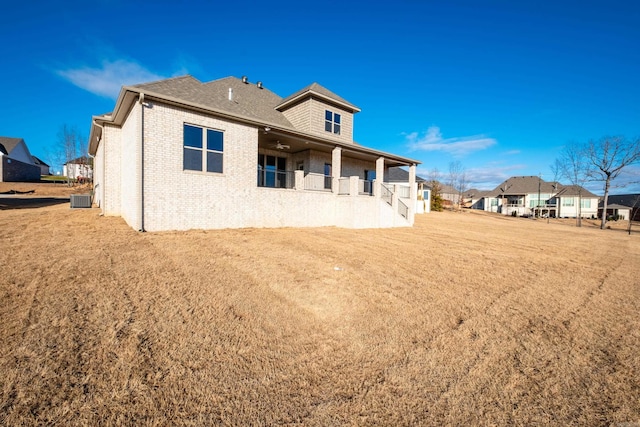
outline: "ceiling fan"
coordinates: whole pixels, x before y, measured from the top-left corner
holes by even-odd
[[[276,141],[276,143],[271,145],[272,148],[275,148],[279,150],[288,149],[290,149],[290,145],[282,144],[281,145],[280,141]]]

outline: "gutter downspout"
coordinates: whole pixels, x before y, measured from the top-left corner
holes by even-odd
[[[138,216],[139,232],[145,232],[144,225],[144,112],[145,106],[144,97],[144,93],[140,93],[139,98],[139,102],[141,106],[141,111],[140,115],[141,119],[140,126],[140,139],[138,147],[138,171],[137,188],[140,200],[138,212]]]
[[[100,191],[102,192],[104,185],[104,176],[105,172],[104,163],[104,155],[102,159],[103,163],[101,166],[102,174],[101,179],[98,185],[101,186]],[[101,136],[98,142],[100,142],[104,136],[104,126],[97,123],[94,118],[91,123],[102,130]],[[93,191],[93,195],[92,204],[95,198],[95,179],[92,179],[94,186]],[[95,157],[89,153],[87,154],[94,159],[94,168],[93,172],[95,175]],[[102,193],[100,198],[100,202],[104,202],[104,193]],[[104,214],[104,210],[103,206],[98,206],[102,211],[102,215]],[[91,142],[89,140],[89,145]],[[105,152],[106,154],[106,149]]]

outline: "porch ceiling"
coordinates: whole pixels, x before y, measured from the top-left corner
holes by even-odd
[[[356,144],[348,144],[341,142],[320,141],[312,138],[301,138],[303,137],[272,131],[266,132],[260,128],[258,139],[258,146],[265,149],[276,150],[289,154],[293,154],[309,150],[328,153],[332,153],[333,149],[338,146],[342,148],[342,156],[360,160],[375,162],[380,157],[385,157],[385,165],[390,167],[399,166],[406,166],[413,163],[409,161],[403,161],[392,155],[365,148]]]

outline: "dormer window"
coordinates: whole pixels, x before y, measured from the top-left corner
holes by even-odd
[[[341,119],[341,115],[337,113],[334,113],[326,109],[325,114],[325,131],[335,133],[333,134],[340,135]]]

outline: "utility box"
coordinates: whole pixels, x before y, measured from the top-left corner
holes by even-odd
[[[91,208],[91,194],[71,194],[70,197],[70,208]]]

